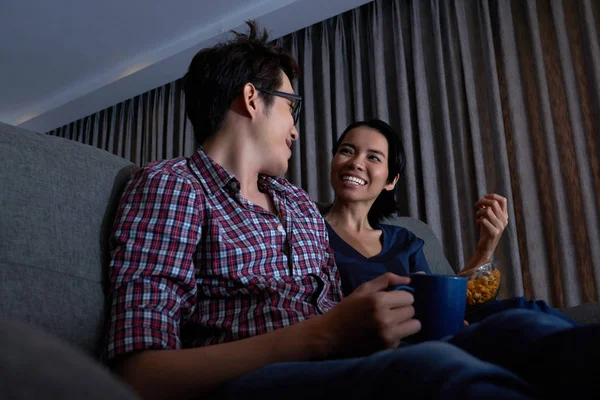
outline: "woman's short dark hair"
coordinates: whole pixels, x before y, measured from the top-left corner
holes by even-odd
[[[387,139],[388,145],[388,175],[387,182],[392,183],[397,174],[401,176],[405,166],[406,160],[404,148],[400,137],[394,129],[390,125],[383,121],[378,119],[363,121],[357,121],[347,127],[334,145],[333,150],[333,156],[337,153],[339,147],[348,133],[354,129],[360,127],[369,127],[379,132]],[[395,197],[395,190],[390,191],[384,190],[377,198],[369,211],[368,216],[369,224],[375,226],[384,218],[390,216],[396,211],[397,205]]]
[[[296,60],[286,52],[282,47],[268,43],[268,34],[266,30],[260,33],[255,21],[247,21],[250,33],[244,34],[233,31],[233,39],[199,51],[193,58],[183,79],[183,88],[185,95],[185,111],[194,129],[195,140],[201,145],[219,130],[234,99],[241,94],[244,86],[249,82],[264,90],[277,90],[282,86],[281,71],[283,71],[292,82],[298,77],[299,70]],[[261,91],[258,95],[264,98],[266,106],[270,107],[273,101],[272,95]]]

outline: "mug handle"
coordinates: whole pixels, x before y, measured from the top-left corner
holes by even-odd
[[[407,291],[414,295],[415,291],[414,288],[411,287],[406,285],[394,285],[396,286],[392,286],[386,290],[391,291],[402,290]]]

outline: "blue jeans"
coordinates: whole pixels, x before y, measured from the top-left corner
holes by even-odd
[[[557,344],[551,342],[555,336],[567,334],[573,331],[581,335],[572,343],[597,342],[596,335],[600,334],[600,326],[590,332],[556,316],[529,310],[518,309],[501,312],[490,316],[481,322],[470,325],[448,340],[427,342],[375,353],[367,357],[313,362],[298,362],[273,364],[224,385],[213,393],[211,399],[235,399],[251,395],[262,400],[273,399],[385,399],[389,398],[450,399],[523,399],[544,398],[548,384],[544,377],[529,373],[522,369],[535,369],[539,355],[551,372],[552,363],[573,362],[563,358],[564,354],[554,358],[553,351]],[[569,348],[564,351],[567,357],[580,357],[582,351]],[[563,343],[567,339],[560,337],[557,343]],[[568,380],[560,383],[568,385]]]
[[[523,297],[514,297],[512,298],[492,301],[480,307],[467,311],[465,318],[469,323],[479,322],[487,317],[496,313],[510,309],[528,309],[553,315],[563,319],[575,325],[579,325],[577,323],[559,311],[551,307],[544,300],[527,300]]]

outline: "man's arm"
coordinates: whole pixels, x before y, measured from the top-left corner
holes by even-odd
[[[146,350],[116,359],[115,370],[145,399],[168,399],[202,398],[220,385],[274,363],[316,360],[346,356],[357,356],[366,355],[378,350],[397,347],[402,338],[418,332],[421,323],[414,319],[413,298],[410,293],[403,291],[384,291],[389,286],[408,283],[410,279],[388,273],[362,285],[327,314],[309,319],[292,326],[254,337],[234,342],[191,349],[177,350]]]
[[[325,337],[319,337],[318,319],[311,319],[293,326],[250,338],[228,343],[190,349],[176,350],[147,350],[116,359],[115,370],[145,399],[174,399],[201,398],[220,385],[236,378],[277,362],[296,361],[306,361],[322,357],[326,352],[327,347]]]
[[[103,360],[110,360],[121,355],[148,349],[176,349],[181,347],[179,326],[191,316],[195,308],[197,292],[193,259],[201,228],[201,208],[190,183],[174,174],[150,169],[139,171],[125,189],[117,212],[113,234],[111,238],[111,263],[109,269],[108,299],[111,306],[108,322]]]

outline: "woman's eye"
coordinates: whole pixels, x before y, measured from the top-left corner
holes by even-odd
[[[351,154],[351,153],[350,149],[346,148],[344,148],[340,150],[340,153],[343,154]]]
[[[378,157],[374,156],[370,156],[369,158],[374,161],[379,162],[380,162],[380,159]]]

